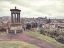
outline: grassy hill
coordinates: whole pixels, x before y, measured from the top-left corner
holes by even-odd
[[[53,38],[40,34],[39,35],[36,31],[36,33],[32,31],[30,31],[30,30],[26,32],[27,35],[38,39],[43,40],[55,45],[61,47],[59,48],[64,48],[64,44],[62,44],[58,42]]]
[[[19,41],[2,41],[4,42],[0,42],[0,48],[40,48],[38,46],[31,44],[25,42]]]

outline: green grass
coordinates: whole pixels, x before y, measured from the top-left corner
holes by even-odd
[[[0,37],[0,41],[6,40],[10,40],[11,39],[1,38]]]
[[[4,42],[0,42],[0,48],[41,48],[35,45],[24,42],[20,41],[2,41]]]
[[[64,44],[62,44],[58,42],[53,38],[40,34],[33,32],[29,30],[29,31],[26,32],[28,36],[32,36],[38,39],[47,41],[48,42],[60,47],[60,48],[64,48]]]

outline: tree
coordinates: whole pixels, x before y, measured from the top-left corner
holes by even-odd
[[[30,29],[31,28],[31,24],[27,23],[26,29]]]
[[[30,24],[32,24],[32,28],[36,28],[37,27],[37,23],[33,22]]]
[[[63,35],[59,35],[56,39],[57,41],[64,44],[64,36]]]
[[[59,33],[56,31],[51,31],[50,33],[49,31],[50,37],[54,38],[59,36]]]
[[[40,34],[44,34],[45,36],[45,33],[42,27],[40,30]]]

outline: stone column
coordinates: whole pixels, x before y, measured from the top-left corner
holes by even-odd
[[[18,12],[17,14],[17,23],[18,21]]]
[[[9,29],[6,30],[7,34],[9,33],[8,30]]]
[[[18,13],[17,16],[17,22],[20,23],[20,13]]]
[[[16,13],[15,15],[15,24],[16,22]]]
[[[16,15],[16,24],[17,22],[17,13]]]
[[[16,30],[14,30],[14,31],[16,35]]]
[[[11,21],[13,24],[13,13],[11,13]]]
[[[18,19],[20,24],[20,14],[20,12],[18,17],[19,17]]]

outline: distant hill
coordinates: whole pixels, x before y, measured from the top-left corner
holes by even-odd
[[[0,18],[12,18],[9,16],[1,16]]]

